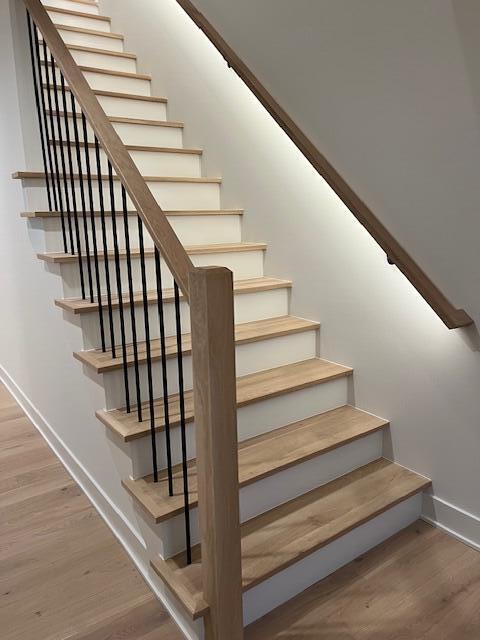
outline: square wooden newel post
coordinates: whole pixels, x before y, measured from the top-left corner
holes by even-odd
[[[240,519],[239,510],[238,457],[236,405],[235,343],[234,336],[233,279],[231,271],[222,267],[196,268],[191,272],[189,280],[197,457],[199,515],[200,521],[204,598],[211,609],[205,620],[206,636],[207,640],[243,640]]]

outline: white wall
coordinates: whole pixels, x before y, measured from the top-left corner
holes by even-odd
[[[478,37],[480,26],[480,4],[474,0],[365,0],[265,1],[199,0],[195,2],[293,118],[452,301],[480,320],[480,298],[477,293],[480,273],[477,251],[480,154],[480,48]]]
[[[169,118],[186,121],[185,145],[204,146],[206,174],[224,176],[223,205],[246,207],[245,240],[268,240],[267,275],[293,278],[293,313],[322,321],[321,355],[355,367],[353,400],[362,408],[392,419],[391,439],[386,442],[386,452],[400,463],[433,478],[436,496],[480,516],[479,481],[480,437],[480,353],[470,350],[464,332],[448,330],[396,269],[388,265],[382,252],[254,99],[207,40],[173,0],[142,0],[142,11],[130,0],[101,0],[102,13],[113,16],[113,30],[127,34],[126,49],[139,54],[139,71],[153,74],[153,93],[169,97]],[[403,141],[398,161],[404,171],[393,171],[384,161],[371,191],[378,197],[386,182],[393,185],[395,176],[403,181],[399,226],[411,214],[419,234],[430,223],[421,216],[426,207],[411,211],[411,185],[405,184],[407,142]],[[454,235],[445,224],[445,205],[435,222],[435,235],[429,234],[430,250],[434,254],[447,236],[461,242],[456,261],[445,258],[444,275],[462,279],[457,267],[467,261],[475,236],[473,225],[465,239],[461,224]],[[421,132],[421,122],[436,121],[440,130],[455,126],[445,122],[447,89],[441,96],[430,85],[422,90],[426,98],[432,92],[431,113],[417,114],[414,109],[402,114],[402,124]],[[275,70],[284,40],[275,41],[275,27],[264,23],[266,3],[255,3],[249,26],[255,34],[259,23],[265,40],[273,39],[267,58]],[[422,166],[427,182],[433,181],[431,164],[438,156],[439,137],[422,137]],[[471,212],[478,186],[471,181],[461,189],[455,184],[455,214]],[[301,79],[312,80],[311,72],[298,64],[295,73],[285,72],[280,63],[277,72],[282,88],[290,91]],[[205,2],[198,5],[210,6],[231,17],[253,7],[253,2]],[[472,311],[476,283],[472,272],[468,292],[471,305],[466,305],[465,291],[452,280],[451,298]],[[293,28],[284,47],[291,55],[305,39],[301,29]],[[347,47],[357,20],[351,19],[346,34],[328,37],[338,48]],[[277,2],[279,7],[291,6],[290,21],[299,20],[303,10],[319,5]],[[455,44],[445,37],[454,34],[442,32],[438,37],[444,63]],[[379,72],[378,62],[373,75],[365,60],[363,78],[357,78],[356,85],[374,82]],[[360,172],[366,154],[355,147],[353,158],[346,158]],[[358,2],[320,3],[320,5],[354,10]],[[422,60],[410,70],[420,90]],[[446,197],[452,202],[448,185],[439,183],[443,196],[435,195],[437,205]],[[418,49],[426,34],[414,33],[407,40]],[[416,12],[427,30],[427,2]],[[363,135],[365,104],[361,119],[356,121],[357,136]],[[329,138],[334,141],[345,133],[332,127]],[[447,4],[438,1],[439,14],[446,20]],[[480,540],[480,530],[470,534],[467,528],[458,531]],[[391,145],[375,137],[375,146],[383,149]],[[410,33],[404,22],[397,39]],[[409,73],[397,71],[395,84]],[[473,115],[463,103],[471,127]],[[369,140],[373,136],[372,127],[365,123]],[[247,37],[245,41],[253,50],[256,42]],[[340,117],[347,104],[337,104]],[[384,3],[373,2],[370,7],[380,9]],[[456,136],[449,130],[448,140],[451,144]],[[396,57],[387,49],[382,56]],[[444,164],[454,162],[451,153]],[[398,92],[389,100],[394,105]],[[343,60],[342,71],[349,65]]]

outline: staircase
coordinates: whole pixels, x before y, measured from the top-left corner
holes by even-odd
[[[45,0],[44,6],[70,52],[194,266],[222,265],[233,273],[234,328],[241,553],[241,583],[244,625],[251,623],[420,517],[421,495],[431,481],[382,458],[382,444],[388,421],[349,405],[354,373],[350,367],[319,358],[319,322],[290,314],[289,294],[293,283],[263,274],[264,242],[242,242],[242,210],[221,209],[221,178],[202,176],[202,150],[183,147],[183,123],[168,119],[166,98],[151,96],[151,78],[138,72],[136,55],[124,51],[123,35],[112,32],[110,18],[102,16],[94,0]],[[52,132],[60,116],[62,137],[50,138],[45,156],[73,158],[71,175],[60,167],[57,177],[60,187],[76,192],[77,204],[85,197],[85,183],[92,182],[92,228],[83,207],[78,206],[77,251],[74,219],[70,250],[64,250],[69,235],[67,215],[48,206],[44,171],[19,171],[14,177],[22,180],[28,210],[21,215],[44,228],[46,251],[38,255],[39,260],[55,265],[63,281],[64,297],[54,302],[69,318],[77,317],[86,349],[72,354],[89,376],[102,376],[106,406],[97,411],[99,426],[130,458],[131,474],[119,479],[154,536],[149,551],[155,579],[175,596],[186,619],[199,620],[191,636],[224,639],[215,624],[216,608],[206,595],[198,510],[202,507],[196,456],[196,430],[200,427],[194,404],[195,368],[195,340],[185,295],[178,288],[166,259],[157,259],[156,243],[150,234],[137,235],[138,213],[130,199],[121,212],[127,233],[117,235],[117,223],[109,210],[110,196],[119,208],[127,203],[121,180],[112,170],[107,152],[97,147],[95,131],[87,123],[85,139],[73,135],[76,128],[82,131],[80,113],[71,112],[68,82],[61,93],[62,72],[55,66],[57,92],[54,88],[40,30],[39,68],[47,118],[44,130]],[[96,271],[85,254],[97,242]],[[157,483],[152,470],[152,446],[158,467]],[[87,162],[99,174],[91,180],[86,172]],[[227,489],[221,500],[234,511]],[[102,245],[103,237],[115,238],[115,246]],[[187,555],[184,529],[192,536]],[[102,265],[109,262],[110,285]],[[160,305],[164,326],[155,318]],[[114,273],[124,287],[116,289]],[[138,399],[144,411],[139,416]]]

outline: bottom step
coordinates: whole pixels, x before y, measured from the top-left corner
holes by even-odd
[[[480,562],[476,552],[423,521],[417,520],[408,527],[309,588],[249,626],[245,630],[245,640],[353,640],[418,639],[429,640],[448,639],[476,640],[480,635],[474,592],[467,585],[473,585],[480,574]]]
[[[242,524],[242,556],[243,590],[246,592],[338,539],[430,486],[429,480],[382,458],[257,517]],[[193,565],[186,566],[184,553],[169,560],[156,559],[151,563],[154,569],[180,600],[193,619],[203,616],[209,609],[202,596],[200,547],[193,548]],[[259,616],[247,614],[247,621]],[[262,615],[261,609],[256,608],[258,613]]]

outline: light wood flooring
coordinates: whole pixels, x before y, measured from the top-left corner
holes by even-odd
[[[69,475],[7,391],[0,384],[0,639],[6,640],[182,640],[183,636],[151,592],[125,552],[82,492]]]

